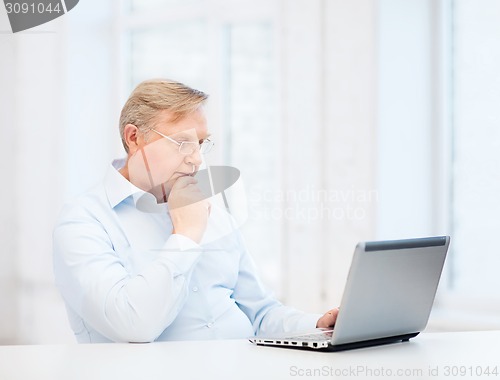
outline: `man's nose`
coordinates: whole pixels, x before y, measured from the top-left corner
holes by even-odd
[[[186,163],[191,164],[196,166],[200,166],[202,163],[202,156],[199,148],[195,149],[194,149],[193,153],[190,154],[186,156]]]

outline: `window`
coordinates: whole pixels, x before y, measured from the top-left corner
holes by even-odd
[[[377,182],[380,196],[377,211],[377,239],[450,234],[452,239],[430,324],[432,329],[475,329],[498,328],[500,280],[496,272],[500,264],[500,255],[496,246],[497,215],[500,210],[500,204],[497,200],[500,188],[500,179],[498,175],[500,136],[500,73],[500,46],[496,40],[500,34],[500,4],[496,1],[439,0],[434,2],[382,0],[378,4],[378,69]]]
[[[453,70],[452,83],[453,172],[452,197],[452,233],[454,238],[453,245],[450,280],[452,289],[462,295],[499,300],[500,278],[497,271],[500,267],[500,250],[498,246],[498,239],[500,207],[500,76],[500,45],[497,40],[500,35],[500,2],[493,0],[482,0],[473,2],[456,0],[452,2],[453,48],[451,60]]]

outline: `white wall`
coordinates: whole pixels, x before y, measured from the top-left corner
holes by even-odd
[[[18,279],[16,258],[17,248],[17,240],[12,238],[15,234],[18,221],[16,210],[16,192],[15,183],[17,178],[15,164],[16,147],[17,143],[16,118],[13,110],[17,106],[12,92],[15,82],[15,67],[16,51],[14,41],[8,34],[0,34],[0,50],[2,54],[0,61],[0,114],[2,118],[0,125],[3,140],[9,143],[4,143],[0,158],[0,170],[3,186],[0,186],[0,197],[1,201],[0,208],[0,274],[0,342],[15,342],[18,315],[17,300],[17,287]],[[6,13],[0,12],[0,31],[7,31],[10,27]],[[7,92],[1,89],[10,89]]]
[[[32,31],[13,35],[9,33],[0,34],[2,58],[0,97],[2,106],[2,136],[4,143],[1,152],[2,171],[5,175],[2,188],[2,228],[0,233],[2,270],[0,277],[3,307],[0,322],[0,336],[3,342],[36,342],[46,337],[53,337],[51,333],[45,337],[45,328],[53,333],[58,323],[63,321],[63,313],[50,310],[58,298],[52,283],[51,245],[51,233],[62,192],[61,165],[63,156],[61,151],[62,119],[61,45],[61,22],[57,21]],[[5,15],[1,13],[2,30],[10,30]],[[60,337],[66,333],[61,330]]]
[[[64,86],[65,100],[64,128],[65,132],[64,148],[65,152],[65,197],[71,197],[99,182],[113,159],[125,155],[119,139],[118,124],[119,110],[117,106],[117,93],[115,89],[118,74],[116,50],[114,44],[113,1],[85,0],[65,16],[64,44],[62,48],[64,52],[64,77],[62,81]]]
[[[0,162],[3,175],[0,241],[0,343],[35,343],[75,342],[67,322],[64,307],[53,283],[52,266],[52,231],[55,220],[64,200],[87,188],[101,177],[110,161],[118,152],[117,115],[113,107],[116,103],[111,95],[113,68],[110,16],[111,2],[107,7],[97,1],[85,1],[64,17],[26,32],[11,35],[6,13],[0,12],[0,29],[7,32],[0,34],[1,67],[0,72],[0,100],[2,120],[1,128],[4,145]],[[95,14],[97,5],[102,12]]]

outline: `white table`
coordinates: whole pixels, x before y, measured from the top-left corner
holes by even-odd
[[[318,352],[255,346],[244,340],[167,342],[147,344],[115,344],[0,346],[0,380],[34,379],[38,380],[119,379],[124,380],[177,379],[280,379],[341,378],[364,379],[372,378],[413,379],[472,379],[500,379],[500,331],[443,333],[422,333],[410,342],[339,352]],[[485,374],[489,366],[490,376]],[[496,366],[498,374],[492,374]]]

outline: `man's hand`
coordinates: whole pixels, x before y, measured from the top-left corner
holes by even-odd
[[[210,211],[210,203],[205,199],[204,195],[197,186],[197,180],[190,176],[184,176],[177,179],[173,185],[168,198],[168,206],[174,229],[174,233],[181,234],[191,239],[199,244],[206,229],[208,218]]]
[[[338,315],[339,309],[340,308],[335,308],[330,310],[321,317],[318,321],[316,325],[317,328],[330,328],[334,326]]]

